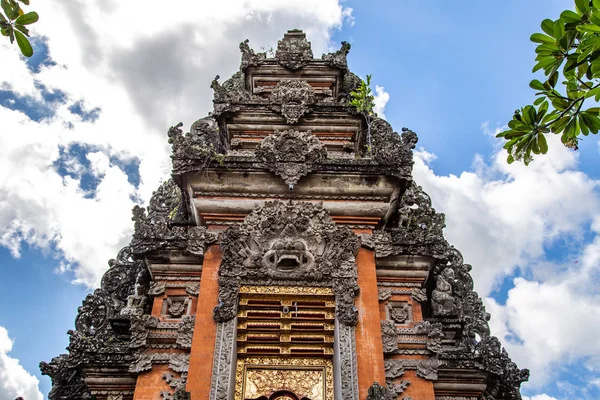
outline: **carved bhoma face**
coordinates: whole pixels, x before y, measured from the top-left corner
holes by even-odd
[[[275,239],[271,242],[270,249],[263,255],[263,264],[268,267],[272,268],[281,272],[290,272],[299,269],[309,269],[314,263],[314,257],[308,249],[306,242],[303,239],[286,237]]]

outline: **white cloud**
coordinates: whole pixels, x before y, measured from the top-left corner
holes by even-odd
[[[527,396],[523,396],[522,399],[523,400],[559,400],[554,397],[550,396],[546,394],[538,394],[540,395],[535,395],[531,397]]]
[[[500,305],[490,298],[485,299],[488,310],[492,316],[491,327],[520,367],[531,369],[531,379],[525,388],[539,388],[552,377],[558,378],[560,370],[585,359],[589,368],[600,368],[600,294],[597,289],[600,264],[600,183],[577,169],[577,155],[563,147],[556,138],[550,138],[550,153],[536,160],[528,167],[518,164],[508,165],[503,149],[494,154],[489,163],[480,156],[474,158],[473,171],[447,176],[436,175],[429,165],[436,157],[422,150],[417,153],[414,173],[415,179],[431,197],[435,207],[446,214],[446,238],[463,253],[466,262],[472,264],[475,285],[482,297],[488,296],[499,282],[520,267],[521,277],[516,278],[505,305]],[[564,244],[567,250],[563,260],[547,260],[548,250],[556,244]],[[593,239],[585,242],[584,233]],[[530,399],[546,399],[540,395]]]
[[[0,325],[0,400],[13,400],[19,396],[27,400],[43,400],[43,396],[38,388],[39,380],[23,368],[18,359],[9,356],[13,346],[13,341],[9,338],[7,329]]]
[[[170,166],[166,129],[181,120],[187,126],[210,111],[212,96],[210,81],[218,74],[227,79],[240,63],[239,42],[247,38],[255,49],[275,45],[287,29],[300,28],[306,32],[316,56],[330,48],[330,33],[346,22],[352,23],[351,9],[342,7],[336,0],[285,1],[265,0],[204,2],[186,1],[172,3],[140,1],[72,0],[59,4],[40,2],[34,9],[43,17],[32,27],[33,33],[47,37],[50,54],[57,65],[43,67],[38,75],[29,72],[15,47],[0,40],[0,58],[3,66],[0,87],[39,101],[43,98],[36,80],[50,90],[59,89],[66,94],[67,104],[53,104],[56,114],[53,118],[39,122],[32,121],[23,114],[0,106],[3,134],[0,138],[0,242],[18,256],[23,242],[45,249],[54,247],[65,261],[57,261],[59,271],[73,270],[75,281],[91,286],[97,285],[109,259],[128,241],[132,231],[131,208],[136,198],[146,202],[161,180],[168,177]],[[61,177],[52,166],[60,156],[60,148],[66,148],[75,143],[88,147],[87,159],[92,165],[88,172],[74,156],[61,160],[71,176]],[[141,183],[138,189],[128,182],[126,174],[110,162],[110,157],[139,160]],[[68,110],[68,106],[80,100],[89,108],[99,107],[101,111],[96,122],[85,122]],[[99,183],[93,193],[82,189],[84,171]]]
[[[376,94],[374,100],[375,105],[374,108],[375,113],[381,118],[384,119],[386,118],[385,113],[384,115],[385,108],[391,96],[385,90],[383,86],[376,85]]]

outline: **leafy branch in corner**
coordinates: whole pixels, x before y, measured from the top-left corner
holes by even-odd
[[[27,57],[33,56],[33,49],[27,37],[29,37],[29,31],[26,26],[38,21],[39,17],[36,12],[31,12],[25,13],[21,8],[19,2],[29,6],[29,0],[0,0],[0,5],[4,13],[0,12],[0,33],[4,36],[8,37],[11,43],[17,42],[22,54]]]
[[[523,161],[527,166],[533,159],[533,154],[547,154],[548,148],[546,133],[562,134],[560,139],[565,147],[578,150],[580,135],[597,134],[600,129],[600,107],[583,108],[584,104],[592,101],[595,106],[600,99],[600,0],[575,0],[575,11],[569,10],[563,11],[557,20],[546,19],[540,24],[544,33],[534,33],[529,40],[538,44],[536,48],[537,57],[533,72],[542,70],[547,78],[544,83],[536,79],[531,81],[530,87],[537,91],[534,103],[515,111],[513,118],[508,124],[509,129],[500,133],[496,137],[503,138],[507,141],[503,147],[510,153],[506,162]],[[562,92],[556,88],[560,77],[564,79],[559,86]]]
[[[361,113],[365,118],[367,126],[367,151],[371,153],[371,137],[370,132],[371,118],[376,115],[373,110],[375,105],[374,98],[370,85],[372,75],[367,75],[366,83],[363,79],[355,91],[350,92],[351,99],[349,104],[355,108],[357,112]]]

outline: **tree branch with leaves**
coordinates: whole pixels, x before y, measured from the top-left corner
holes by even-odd
[[[367,135],[366,139],[367,143],[367,150],[369,154],[371,151],[371,137],[370,132],[371,118],[376,115],[373,110],[375,105],[374,98],[370,85],[372,75],[366,75],[366,81],[362,80],[360,85],[356,89],[350,93],[351,99],[349,104],[355,108],[357,112],[361,113],[365,119],[367,127]]]
[[[24,56],[29,57],[33,56],[33,49],[28,39],[29,35],[29,29],[25,26],[37,22],[39,18],[37,12],[31,12],[25,13],[20,6],[19,2],[29,6],[29,0],[0,0],[0,5],[3,12],[0,12],[0,33],[4,36],[8,37],[11,43],[17,42],[19,48]]]
[[[500,133],[496,137],[506,139],[504,147],[509,153],[507,162],[521,161],[528,165],[533,159],[533,155],[546,154],[549,149],[545,135],[549,133],[560,134],[563,145],[577,151],[581,135],[597,134],[600,129],[600,107],[596,106],[600,99],[600,0],[575,0],[575,11],[569,10],[563,11],[557,20],[546,19],[540,24],[544,33],[534,33],[529,40],[538,44],[535,51],[537,55],[533,73],[541,69],[547,78],[544,83],[536,79],[531,81],[529,86],[536,91],[537,98],[534,103],[515,111],[513,118],[508,124],[509,129]],[[583,108],[591,102],[595,107]],[[561,84],[557,86],[559,79],[563,79]]]

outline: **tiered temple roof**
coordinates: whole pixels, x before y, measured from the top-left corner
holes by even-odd
[[[273,58],[250,49],[247,39],[239,45],[242,55],[240,70],[223,83],[213,79],[214,110],[183,133],[181,123],[169,129],[173,165],[172,178],[157,188],[147,209],[136,206],[133,211],[135,230],[131,243],[110,262],[100,288],[88,295],[79,309],[67,352],[39,366],[53,381],[49,399],[219,399],[244,398],[249,392],[236,369],[253,367],[249,351],[271,366],[291,370],[295,360],[307,360],[326,371],[324,398],[353,399],[520,400],[519,388],[529,373],[516,367],[488,326],[489,315],[473,287],[471,268],[443,236],[444,216],[433,209],[430,198],[412,178],[412,152],[418,137],[406,128],[398,135],[385,120],[375,117],[368,120],[349,104],[350,95],[362,81],[348,69],[346,57],[351,46],[343,41],[340,50],[315,58],[302,30],[290,30],[279,43]],[[258,322],[272,314],[281,330],[274,334]],[[307,318],[322,321],[317,335],[307,331]]]

